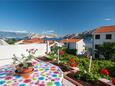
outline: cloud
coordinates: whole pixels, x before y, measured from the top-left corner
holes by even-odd
[[[110,18],[105,18],[104,20],[109,21],[113,20]]]
[[[47,30],[42,32],[43,34],[46,33],[54,33],[56,31],[52,30]]]
[[[56,31],[53,30],[49,30],[46,32],[52,33]]]
[[[7,32],[11,32],[22,33],[27,33],[27,31],[25,30],[0,30],[0,31]]]
[[[27,31],[25,30],[21,30],[23,31],[15,31],[13,32],[22,33],[27,33]]]

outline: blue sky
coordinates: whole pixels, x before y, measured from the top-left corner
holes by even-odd
[[[49,33],[53,32],[60,35],[61,34],[75,33],[82,32],[86,30],[94,29],[97,27],[108,25],[115,25],[115,1],[113,0],[73,0],[75,1],[67,0],[49,0],[26,0],[0,0],[0,30],[9,31],[16,31],[29,32],[42,33],[46,32]]]

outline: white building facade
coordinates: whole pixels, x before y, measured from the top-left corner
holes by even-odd
[[[94,51],[94,50],[98,48],[98,46],[104,43],[105,42],[115,42],[115,26],[105,26],[103,27],[97,28],[96,30],[93,34],[93,53]],[[94,56],[95,58],[95,55]]]
[[[94,33],[94,45],[99,45],[104,43],[105,42],[115,42],[115,32],[108,32],[104,33]],[[95,48],[95,47],[94,46],[94,48]]]
[[[85,44],[83,40],[84,39],[65,39],[61,41],[64,43],[65,47],[67,47],[69,49],[76,49],[77,52],[76,53],[77,55],[81,55],[85,53]]]

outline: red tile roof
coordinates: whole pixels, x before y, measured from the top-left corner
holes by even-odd
[[[102,26],[104,27],[97,28],[95,32],[98,33],[102,33],[111,32],[115,32],[115,26]]]
[[[81,40],[82,39],[74,39],[70,38],[72,39],[64,39],[59,42],[67,43],[65,42],[70,43],[77,42]]]
[[[44,43],[44,40],[43,40],[39,38],[35,38],[28,40],[24,40],[23,43],[24,44],[37,43]]]

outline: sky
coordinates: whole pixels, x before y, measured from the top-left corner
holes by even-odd
[[[77,33],[89,30],[94,29],[101,26],[114,25],[115,25],[115,1],[113,0],[71,0],[0,0],[0,30],[3,31],[7,31],[24,32],[28,32],[41,33],[39,34],[46,33],[55,33],[59,35],[75,33]]]

